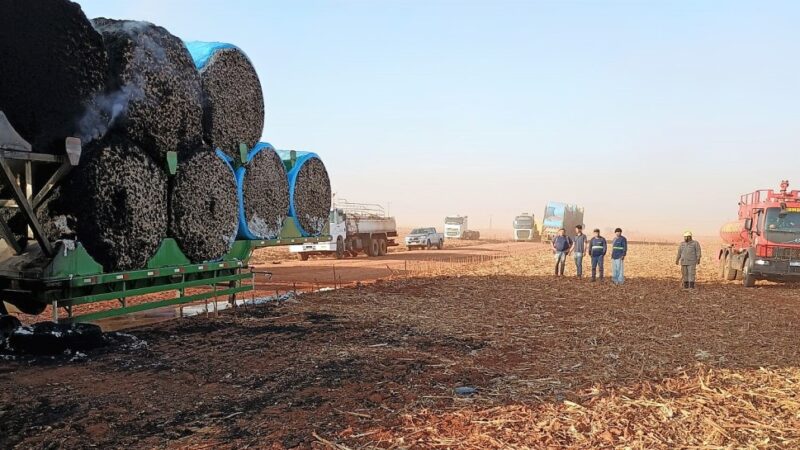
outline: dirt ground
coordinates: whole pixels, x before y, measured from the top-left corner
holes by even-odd
[[[503,257],[433,264],[409,277],[398,275],[377,283],[305,295],[283,303],[222,312],[218,317],[190,317],[129,330],[139,341],[88,352],[85,357],[19,358],[0,362],[0,448],[358,448],[797,448],[800,444],[800,355],[796,325],[800,317],[800,295],[796,285],[762,283],[755,289],[744,289],[740,283],[718,281],[710,250],[701,268],[699,289],[692,292],[680,290],[673,245],[632,245],[626,264],[628,279],[624,286],[550,276],[552,259],[546,247],[526,244]]]

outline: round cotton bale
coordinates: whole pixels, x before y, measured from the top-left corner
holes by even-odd
[[[247,163],[237,169],[237,181],[239,193],[240,214],[239,219],[239,235],[246,239],[274,239],[279,236],[283,223],[289,212],[289,189],[287,173],[280,157],[271,145],[264,143],[258,143],[248,155]]]
[[[162,162],[167,151],[185,152],[195,148],[202,143],[202,96],[199,76],[189,53],[182,41],[163,28],[146,22],[113,20],[100,18],[92,21],[96,28],[104,37],[109,58],[110,76],[107,96],[103,100],[111,115],[110,122],[111,129],[121,132],[148,151],[155,160]]]
[[[0,106],[17,132],[40,152],[64,153],[64,138],[79,134],[78,125],[88,102],[103,89],[107,72],[107,60],[102,37],[92,26],[78,4],[64,0],[0,0]]]
[[[264,100],[260,81],[253,65],[243,51],[230,44],[211,42],[187,42],[186,45],[200,74],[203,96],[203,122],[205,142],[215,148],[220,148],[227,154],[238,159],[240,142],[251,148],[260,140],[264,124]]]
[[[303,236],[317,236],[321,234],[329,220],[332,197],[331,185],[328,173],[321,159],[314,153],[279,150],[278,153],[289,170],[288,175],[290,198],[290,209],[289,213]]]
[[[217,260],[229,251],[237,235],[238,223],[237,187],[234,175],[229,165],[213,151],[205,149],[192,152],[185,160],[180,162],[170,190],[170,233],[186,256],[191,262],[201,262]]]
[[[162,169],[140,148],[128,140],[115,138],[101,141],[85,149],[81,157],[81,163],[55,191],[52,198],[40,209],[38,216],[45,221],[43,227],[52,240],[61,239],[76,239],[83,244],[89,254],[108,271],[134,270],[144,268],[167,234],[167,178]]]

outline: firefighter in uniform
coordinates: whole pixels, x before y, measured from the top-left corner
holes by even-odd
[[[683,289],[694,289],[696,280],[696,268],[701,260],[701,247],[699,242],[693,240],[692,233],[688,231],[684,233],[684,240],[679,247],[676,260],[676,264],[681,266]]]

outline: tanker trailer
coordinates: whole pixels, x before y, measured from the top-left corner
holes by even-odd
[[[789,182],[785,180],[780,183],[780,191],[768,190],[758,190],[740,197],[738,219],[723,225],[719,231],[723,244],[718,254],[720,276],[729,281],[740,279],[745,287],[753,287],[757,280],[784,281],[793,281],[800,280],[800,190],[789,191]]]

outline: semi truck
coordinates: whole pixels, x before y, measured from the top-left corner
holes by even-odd
[[[388,216],[380,205],[372,204],[353,203],[344,200],[337,201],[332,209],[329,218],[330,240],[319,242],[313,242],[290,246],[290,252],[298,254],[301,260],[306,261],[312,255],[333,255],[338,259],[363,253],[371,257],[387,255],[388,247],[398,246],[394,239],[398,236],[395,218]]]
[[[516,216],[513,222],[513,241],[533,241],[539,238],[539,233],[533,215],[528,213],[523,213],[517,216]]]
[[[473,230],[469,230],[468,225],[468,216],[462,216],[456,215],[454,216],[447,216],[445,219],[445,223],[444,228],[445,238],[450,239],[476,240],[480,239],[480,232]]]
[[[584,209],[575,205],[552,201],[547,203],[543,217],[542,228],[542,242],[552,242],[553,238],[558,234],[559,229],[564,228],[568,236],[575,236],[575,227],[578,225],[583,225],[584,213]]]
[[[722,278],[731,281],[740,279],[745,287],[753,287],[757,280],[786,281],[800,281],[800,190],[789,191],[789,181],[785,180],[780,183],[780,190],[759,190],[740,196],[738,219],[723,225],[719,231],[723,244],[718,254],[719,273]]]

